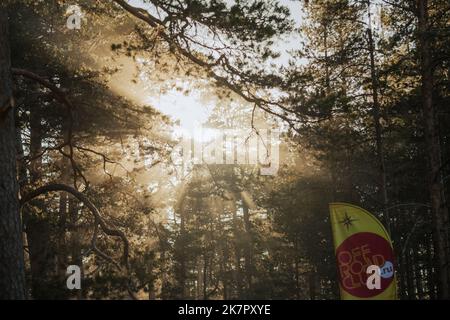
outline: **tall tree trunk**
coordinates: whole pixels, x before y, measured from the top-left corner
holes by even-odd
[[[399,280],[400,288],[400,299],[403,300],[407,299],[407,274],[406,263],[404,257],[404,255],[399,250],[400,254],[398,257],[398,261],[400,276],[400,282]]]
[[[208,264],[209,260],[207,253],[208,252],[204,252],[203,257],[203,268],[202,272],[203,278],[202,277],[203,283],[202,282],[203,293],[202,291],[203,296],[203,300],[208,300],[207,290],[208,284],[208,272],[209,268]]]
[[[38,214],[34,207],[28,206],[23,208],[23,217],[29,251],[31,274],[31,295],[33,299],[51,299],[52,297],[49,288],[49,277],[51,273],[54,254],[52,250],[50,234],[50,220],[45,216],[45,212]],[[40,102],[38,99],[36,103],[32,103],[30,107],[30,155],[31,159],[29,168],[30,176],[29,182],[31,187],[37,187],[37,183],[40,175],[41,158],[38,156],[41,151],[42,129],[39,106]],[[35,200],[31,204],[40,205],[40,200]]]
[[[423,267],[421,262],[421,258],[422,258],[418,252],[422,250],[413,250],[414,271],[414,275],[416,290],[417,288],[417,297],[419,300],[423,299],[423,277],[422,273]]]
[[[84,278],[84,271],[82,257],[82,242],[81,231],[76,224],[78,224],[79,210],[77,199],[70,197],[69,200],[69,214],[71,221],[72,230],[71,235],[71,264],[76,265],[80,267],[81,275],[81,282]],[[77,293],[77,297],[80,301],[85,298],[85,291],[83,285],[80,290],[79,289]]]
[[[295,299],[300,300],[300,274],[299,270],[300,266],[299,255],[298,256],[299,248],[299,241],[296,235],[294,242],[294,249],[295,253],[293,258],[294,260],[294,265],[295,271],[294,269],[295,287]]]
[[[422,106],[425,134],[425,142],[427,147],[429,172],[428,179],[428,184],[431,201],[433,219],[434,231],[435,257],[437,262],[439,278],[438,287],[438,296],[442,299],[450,299],[449,277],[450,273],[449,254],[448,209],[443,200],[444,188],[440,177],[441,159],[441,150],[435,109],[433,103],[433,92],[434,70],[432,60],[432,53],[429,33],[430,29],[429,23],[428,4],[428,0],[418,0],[418,18],[419,40],[422,86]]]
[[[310,300],[315,300],[316,298],[316,272],[314,271],[309,273],[309,294]]]
[[[253,255],[252,251],[253,244],[252,229],[251,225],[249,207],[247,203],[246,205],[245,198],[241,197],[242,201],[243,211],[244,226],[245,232],[245,244],[244,248],[245,268],[245,273],[248,290],[246,295],[249,300],[252,294],[253,286]]]
[[[58,277],[62,282],[66,276],[66,270],[69,263],[68,259],[69,253],[68,242],[66,238],[67,225],[70,218],[69,215],[69,195],[65,192],[60,192],[59,197],[59,205],[58,224],[57,231],[58,235],[56,244],[57,248],[57,261]],[[63,156],[61,158],[61,174],[60,179],[61,183],[70,185],[71,181],[71,166],[70,161],[67,157]],[[68,138],[68,120],[65,124],[64,132],[66,142]],[[64,154],[69,154],[69,147],[65,145],[64,150]]]
[[[187,275],[186,268],[187,270],[186,259],[186,254],[185,250],[187,238],[187,234],[186,229],[187,219],[185,209],[185,201],[186,196],[185,192],[182,192],[177,210],[179,214],[180,218],[180,231],[178,239],[176,241],[176,255],[178,262],[176,273],[177,280],[179,289],[178,299],[187,299],[187,290],[186,285]]]
[[[324,48],[325,68],[325,83],[326,93],[328,94],[330,90],[330,72],[329,68],[328,39],[328,28],[327,21],[323,21],[324,35]]]
[[[429,298],[433,300],[436,299],[436,278],[433,265],[433,238],[434,237],[431,236],[427,237],[427,251],[426,249],[427,257],[427,278],[428,290]]]
[[[26,299],[26,293],[24,263],[22,229],[19,211],[18,192],[18,186],[16,168],[16,148],[15,144],[16,138],[14,114],[12,103],[12,87],[8,19],[6,10],[0,4],[0,178],[0,262],[0,299]]]
[[[391,225],[388,207],[388,198],[387,185],[386,170],[383,147],[382,130],[380,121],[381,119],[381,112],[378,94],[378,77],[375,62],[375,47],[372,30],[371,19],[372,19],[371,14],[370,0],[367,1],[369,21],[369,26],[367,30],[370,61],[371,84],[372,88],[372,98],[373,108],[372,108],[375,130],[375,137],[377,158],[378,166],[379,166],[380,188],[383,206],[383,211],[386,228],[390,236],[391,233]]]
[[[227,300],[229,296],[228,291],[229,285],[228,287],[229,281],[228,276],[227,263],[229,259],[229,256],[226,231],[224,232],[222,241],[219,241],[219,245],[221,250],[220,269],[221,280],[223,288],[222,296],[223,300]],[[222,219],[221,215],[226,215],[224,208],[224,201],[221,197],[220,202],[220,210],[218,216],[218,224],[221,230],[226,230]]]
[[[235,265],[234,278],[235,285],[236,287],[237,299],[242,299],[243,296],[242,287],[241,262],[240,264],[241,258],[241,247],[239,242],[240,236],[239,227],[239,223],[237,215],[237,209],[235,196],[233,196],[232,203],[232,222],[233,226],[234,248],[235,252],[234,253],[234,260]]]
[[[414,278],[413,272],[413,268],[411,258],[410,248],[405,253],[406,273],[407,290],[408,296],[408,300],[416,300],[415,293],[414,281],[413,276]]]

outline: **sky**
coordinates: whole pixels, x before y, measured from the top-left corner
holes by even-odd
[[[174,89],[157,95],[149,93],[143,102],[149,104],[161,112],[169,116],[174,120],[178,121],[181,129],[189,132],[205,123],[211,114],[214,106],[205,102],[200,93],[195,90],[191,90],[189,94],[185,94],[181,91]],[[274,46],[278,49],[281,55],[275,62],[282,65],[286,65],[289,59],[289,51],[299,47],[299,35],[292,35],[286,36],[281,39],[277,39]],[[301,5],[299,1],[285,0],[279,0],[282,4],[289,8],[296,27],[300,26],[301,20]],[[131,5],[148,9],[151,11],[150,5],[144,4],[142,0],[128,0]],[[184,86],[189,85],[189,83],[179,85]]]

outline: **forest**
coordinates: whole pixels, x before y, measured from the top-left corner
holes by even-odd
[[[80,299],[199,300],[261,299],[268,300],[333,300],[341,298],[329,209],[330,202],[351,203],[370,211],[384,226],[392,241],[398,300],[450,299],[450,99],[450,1],[444,0],[0,0],[0,299],[26,300]],[[68,266],[79,266],[81,286],[75,290],[68,288]]]

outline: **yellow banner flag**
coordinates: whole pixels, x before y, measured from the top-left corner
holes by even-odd
[[[386,230],[379,220],[367,211],[359,207],[345,203],[330,203],[330,215],[334,241],[334,245],[337,262],[340,285],[341,299],[348,300],[372,299],[381,300],[391,300],[397,298],[395,273],[394,270],[394,255],[391,240]],[[376,286],[368,284],[368,278],[372,279],[376,272],[380,276]],[[374,266],[379,271],[368,272],[369,266]]]

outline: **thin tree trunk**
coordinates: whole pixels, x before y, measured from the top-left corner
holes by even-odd
[[[413,273],[413,269],[411,263],[410,255],[410,251],[408,248],[405,253],[406,273],[406,280],[407,288],[408,300],[412,300],[415,299],[414,288]]]
[[[427,273],[427,278],[428,286],[429,298],[433,300],[434,299],[436,299],[436,287],[435,285],[436,281],[435,270],[433,266],[434,265],[433,256],[433,237],[431,237],[433,236],[427,237],[427,266],[428,264]]]
[[[180,233],[179,237],[177,241],[178,257],[179,266],[177,274],[178,282],[180,293],[180,299],[184,299],[187,297],[186,282],[186,253],[184,249],[186,245],[186,214],[184,204],[186,195],[182,193],[180,200],[180,204],[178,210],[180,217]]]
[[[326,93],[328,94],[330,90],[330,75],[329,66],[328,47],[328,29],[327,22],[325,21],[323,22],[324,32],[324,45],[325,65],[325,83]]]
[[[34,208],[29,206],[23,208],[23,217],[29,251],[31,274],[31,295],[33,299],[49,299],[53,298],[49,284],[50,276],[52,269],[52,262],[54,255],[52,248],[50,234],[50,224],[49,219],[45,217],[45,212],[39,215]],[[39,106],[40,100],[30,106],[30,155],[31,159],[29,168],[30,176],[29,183],[31,187],[36,187],[40,176],[41,159],[39,155],[41,151],[42,129]],[[34,200],[33,203],[39,206],[40,200]]]
[[[417,297],[419,300],[423,299],[423,284],[422,269],[423,271],[422,264],[420,263],[421,257],[421,255],[419,255],[419,250],[413,250],[414,270],[414,275],[416,285],[417,293]]]
[[[68,257],[69,253],[67,239],[66,240],[67,223],[69,216],[69,195],[65,192],[60,192],[59,197],[59,207],[58,224],[57,251],[57,261],[58,277],[62,282],[66,276],[66,269],[69,264]],[[61,175],[60,179],[61,183],[65,184],[70,185],[70,160],[66,157],[62,155],[61,162]],[[68,138],[68,124],[66,121],[65,128],[65,140],[69,139]],[[64,146],[64,154],[70,154],[68,146]]]
[[[208,300],[207,290],[208,282],[208,268],[209,270],[208,263],[208,259],[209,261],[206,251],[203,255],[203,268],[202,272],[203,276],[203,285],[202,283],[203,289],[203,300]]]
[[[296,236],[296,238],[294,241],[294,252],[295,250],[294,259],[294,265],[295,271],[294,269],[295,283],[295,296],[298,301],[300,298],[300,274],[299,269],[300,267],[298,253],[299,249],[299,242]]]
[[[82,238],[80,232],[82,231],[77,228],[79,210],[77,200],[71,196],[69,199],[69,214],[71,221],[72,230],[71,235],[71,252],[72,264],[76,265],[80,267],[81,275],[81,280],[83,283],[84,275],[84,271],[82,257]],[[77,293],[77,297],[80,301],[85,298],[85,293],[84,286],[81,286],[81,288]]]
[[[370,0],[367,1],[368,6],[369,24],[367,31],[368,35],[368,39],[370,62],[371,81],[372,89],[373,114],[375,130],[375,136],[377,159],[379,168],[380,184],[380,190],[382,198],[384,217],[387,231],[389,235],[391,234],[390,217],[388,207],[388,198],[387,185],[386,170],[383,147],[382,130],[380,121],[381,119],[381,115],[378,93],[378,79],[375,62],[375,48],[371,23],[371,15]]]
[[[247,298],[251,298],[253,287],[252,273],[253,263],[252,251],[253,241],[251,224],[250,217],[249,208],[242,197],[243,213],[245,233],[245,238],[246,238],[244,250],[245,266],[245,273],[248,289]]]
[[[227,239],[226,233],[222,234],[223,240],[219,242],[221,250],[220,272],[223,289],[223,300],[227,300],[229,296],[228,291],[228,285],[229,281],[228,277],[227,262],[229,258],[228,247],[226,239]],[[220,230],[226,230],[223,223],[222,224],[221,214],[225,215],[223,200],[222,198],[220,201],[220,210],[218,216],[218,225],[220,226]]]
[[[235,256],[234,255],[235,261],[235,266],[234,279],[236,287],[237,295],[237,299],[242,299],[242,284],[241,286],[242,280],[240,263],[241,257],[241,250],[239,242],[240,235],[239,230],[239,226],[237,214],[236,200],[233,196],[232,214],[233,222],[233,229]]]
[[[316,298],[316,277],[315,272],[311,272],[309,275],[309,292],[310,300],[315,300]]]
[[[399,280],[400,288],[400,298],[403,300],[407,299],[408,292],[407,291],[407,274],[406,263],[404,257],[404,255],[400,253],[398,257],[398,262],[400,270],[400,282]]]

